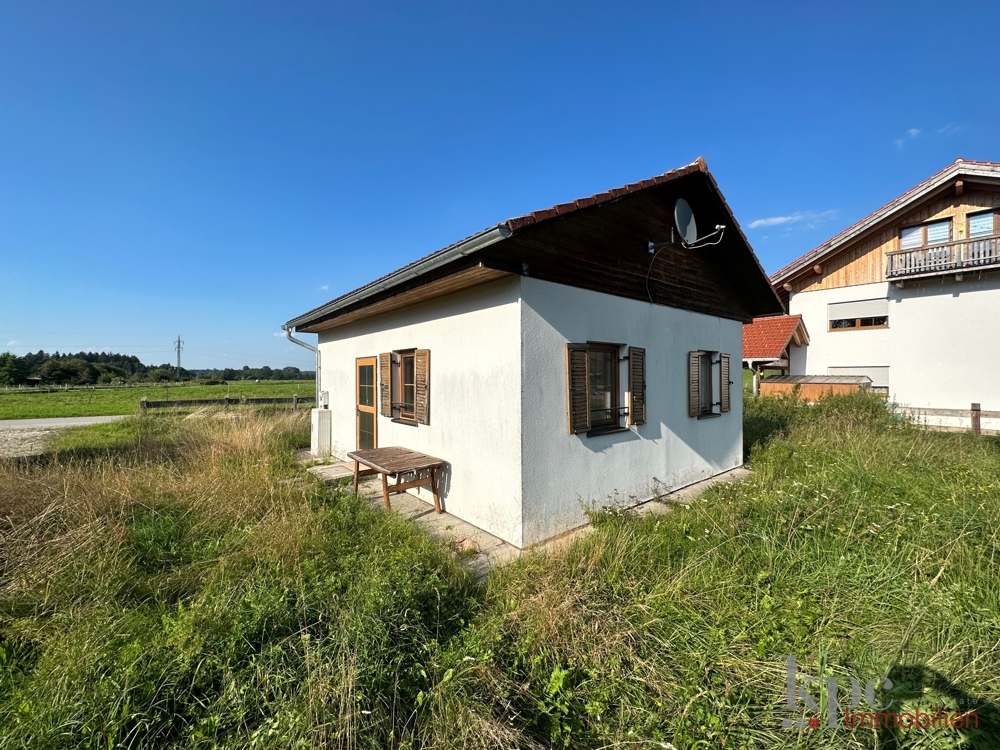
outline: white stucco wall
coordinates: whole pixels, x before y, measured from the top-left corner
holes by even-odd
[[[960,283],[952,276],[904,282],[902,290],[888,282],[793,294],[790,303],[790,312],[803,314],[811,341],[805,352],[792,352],[791,374],[827,374],[827,367],[888,365],[890,369],[890,398],[901,406],[968,410],[972,402],[979,402],[983,410],[1000,411],[1000,335],[995,332],[995,322],[1000,319],[1000,274],[994,273],[976,277],[968,273]],[[881,330],[828,332],[826,322],[827,303],[874,298],[885,294],[889,300],[889,328]],[[968,427],[969,419],[964,418],[927,418],[929,424]],[[984,429],[1000,428],[1000,420],[982,420]]]
[[[331,444],[333,454],[341,458],[356,448],[355,395],[355,360],[402,348],[430,349],[430,424],[412,426],[393,422],[388,417],[376,416],[378,447],[403,446],[445,459],[451,466],[442,487],[444,510],[518,546],[522,545],[520,407],[520,323],[519,278],[500,281],[319,333],[322,362],[322,389],[329,391],[332,429]],[[430,494],[423,490],[422,497],[430,502]]]
[[[684,486],[742,465],[741,323],[526,278],[521,280],[523,357],[521,366],[524,541],[527,545],[586,523],[583,504],[636,504],[659,492]],[[638,346],[647,349],[647,423],[624,432],[593,437],[569,434],[567,410],[566,343],[590,340]],[[688,417],[688,352],[703,349],[731,354],[731,411],[716,418],[696,419]],[[626,383],[623,363],[621,373],[622,383]],[[713,393],[719,393],[717,376]]]
[[[890,394],[894,391],[894,372],[891,366],[891,334],[895,322],[894,315],[895,309],[890,303],[889,314],[889,328],[885,329],[829,331],[828,304],[833,303],[885,298],[888,293],[889,283],[880,283],[806,292],[790,295],[789,314],[802,314],[811,341],[807,347],[792,347],[789,366],[791,375],[827,375],[829,367],[890,367],[889,376]]]

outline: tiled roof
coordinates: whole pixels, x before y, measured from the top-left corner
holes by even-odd
[[[335,309],[339,303],[350,297],[364,297],[366,291],[388,286],[393,277],[406,276],[409,271],[475,238],[498,229],[503,231],[506,236],[524,227],[588,207],[602,204],[645,189],[671,181],[695,172],[704,172],[709,178],[720,199],[725,203],[714,180],[708,172],[707,164],[701,156],[696,161],[683,167],[669,171],[657,176],[567,203],[558,204],[552,207],[509,219],[427,255],[301,315],[285,324],[291,326],[301,325],[330,309]]]
[[[972,173],[982,176],[983,172],[995,172],[994,177],[1000,177],[1000,163],[996,162],[968,160],[959,158],[954,162],[833,237],[771,275],[771,282],[777,284],[801,268],[812,265],[813,261],[833,250],[845,240],[852,238],[872,224],[892,213],[928,190],[947,183],[963,173]]]
[[[801,315],[783,315],[778,316],[755,318],[752,322],[743,326],[743,359],[776,359],[780,358],[800,325],[804,326]]]

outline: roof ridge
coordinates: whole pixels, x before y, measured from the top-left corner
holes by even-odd
[[[961,173],[961,167],[965,165],[982,166],[1000,170],[1000,162],[967,160],[960,157],[953,162],[864,217],[806,253],[786,265],[769,276],[772,282],[778,280],[791,269],[833,247],[841,238],[869,222],[879,215],[905,203],[907,198],[913,194],[941,179],[949,172]]]

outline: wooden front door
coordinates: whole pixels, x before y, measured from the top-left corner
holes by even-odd
[[[356,440],[357,450],[373,449],[377,447],[376,404],[375,385],[376,357],[360,358],[356,360]]]

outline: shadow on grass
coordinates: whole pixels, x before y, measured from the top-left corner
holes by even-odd
[[[766,396],[749,396],[744,399],[743,428],[744,452],[744,461],[748,460],[754,448],[758,446],[763,447],[775,437],[785,435],[792,421],[798,403],[797,399],[784,399]]]
[[[995,750],[1000,747],[1000,707],[964,690],[939,672],[922,664],[897,664],[887,673],[893,687],[884,692],[883,705],[887,706],[886,710],[898,715],[908,712],[913,716],[918,706],[927,717],[926,727],[878,726],[878,747],[887,750],[901,750],[908,748],[925,747],[933,734],[946,731],[961,732],[961,740],[956,737],[954,747],[982,750]],[[948,716],[955,716],[960,728],[948,727]],[[947,712],[943,717],[937,713],[939,709]]]

